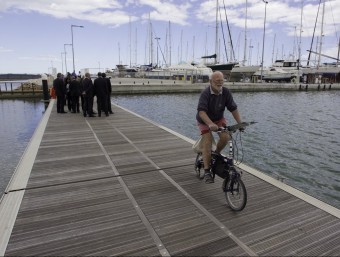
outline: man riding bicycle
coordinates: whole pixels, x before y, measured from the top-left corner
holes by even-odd
[[[224,78],[223,73],[219,71],[215,71],[210,77],[210,86],[203,90],[200,96],[198,104],[196,117],[198,126],[202,137],[202,155],[204,166],[204,177],[206,183],[215,183],[212,175],[210,166],[211,160],[212,140],[213,136],[211,131],[218,131],[218,127],[223,127],[227,125],[227,121],[224,117],[224,111],[226,107],[229,110],[237,123],[241,123],[241,118],[237,108],[237,106],[233,99],[231,92],[225,87],[223,87]],[[215,152],[219,154],[226,146],[230,138],[228,133],[219,133],[219,139],[217,143]]]

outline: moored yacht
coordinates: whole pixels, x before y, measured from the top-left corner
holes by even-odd
[[[266,82],[295,82],[296,80],[296,75],[295,71],[287,71],[281,68],[277,67],[271,67],[267,68],[264,68],[262,72],[261,69],[257,71],[254,75],[260,78],[261,78],[261,72],[262,74],[262,80]]]
[[[252,78],[255,74],[260,68],[262,66],[258,65],[245,66],[239,65],[235,65],[232,69],[230,74],[230,78],[229,81],[232,82],[248,82],[252,81]]]
[[[257,76],[260,80],[261,78],[261,73],[262,75],[262,79],[266,82],[290,82],[294,83],[298,82],[299,73],[299,69],[298,62],[297,60],[276,60],[270,67],[261,69],[261,66],[254,74],[254,76]],[[301,73],[300,76],[302,75]]]

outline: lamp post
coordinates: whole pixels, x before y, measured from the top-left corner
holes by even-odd
[[[263,81],[262,82],[263,77],[263,68],[264,56],[264,52],[265,36],[266,20],[266,9],[268,2],[269,1],[262,0],[265,4],[265,9],[264,24],[263,40],[262,52],[262,56],[261,69],[261,84]]]
[[[71,25],[71,29],[72,43],[72,48],[73,64],[73,72],[75,72],[75,68],[74,55],[74,49],[73,34],[73,27],[85,28],[83,27],[85,26],[77,25]]]
[[[155,38],[157,42],[157,69],[159,67],[158,64],[158,48],[159,42],[157,41],[161,38],[158,37],[155,37]]]
[[[68,72],[67,69],[66,55],[67,54],[65,46],[67,45],[72,46],[72,44],[64,44],[64,48],[65,58],[65,66],[66,74]]]

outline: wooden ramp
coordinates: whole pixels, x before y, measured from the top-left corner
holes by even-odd
[[[195,177],[193,166],[195,156],[191,149],[192,141],[123,109],[114,106],[115,114],[108,117],[85,118],[80,114],[57,114],[55,104],[52,100],[19,165],[2,199],[0,207],[0,255],[13,256],[78,256],[85,255],[98,256],[117,255],[140,256],[246,256],[317,255],[338,256],[340,252],[340,210],[300,193],[293,195],[297,191],[279,182],[268,183],[263,176],[245,172],[243,178],[248,191],[248,204],[242,212],[233,212],[227,205],[221,188],[222,180],[217,178],[214,184],[206,184]]]

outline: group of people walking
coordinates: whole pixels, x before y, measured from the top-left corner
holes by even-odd
[[[105,73],[98,72],[98,76],[93,82],[91,78],[90,73],[86,73],[84,77],[78,77],[69,73],[65,77],[60,73],[57,74],[57,78],[53,82],[53,86],[57,100],[57,113],[68,113],[63,109],[66,105],[71,113],[80,113],[80,105],[84,116],[95,117],[96,112],[93,109],[94,98],[96,95],[97,101],[97,105],[98,117],[101,117],[101,113],[104,112],[106,116],[113,114],[110,97],[112,91],[112,87],[110,79],[106,77]]]

